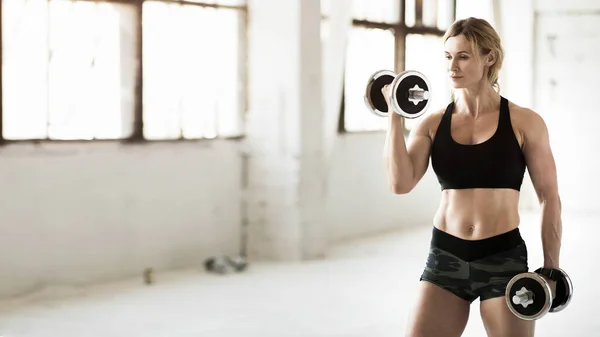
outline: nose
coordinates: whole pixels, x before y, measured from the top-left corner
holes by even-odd
[[[454,60],[449,63],[449,72],[454,73],[456,73],[458,71],[458,67],[456,61],[455,62]]]

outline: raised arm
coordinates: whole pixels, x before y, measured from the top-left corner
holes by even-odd
[[[523,121],[526,126],[523,133],[524,140],[523,149],[529,173],[539,201],[542,209],[541,228],[541,236],[543,248],[544,263],[544,267],[551,268],[559,268],[559,259],[562,235],[561,202],[558,190],[557,173],[555,162],[550,145],[548,129],[542,117],[530,110],[525,110]]]
[[[432,120],[436,118],[435,114],[429,114],[421,120],[409,134],[408,138],[405,142],[405,137],[402,122],[402,117],[395,113],[391,113],[388,117],[389,125],[386,137],[383,156],[389,184],[391,191],[397,194],[405,194],[409,192],[414,188],[424,175],[429,165],[429,156],[432,143],[430,133],[430,128],[432,124]]]

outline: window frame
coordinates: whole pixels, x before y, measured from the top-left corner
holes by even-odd
[[[415,0],[415,24],[407,27],[405,18],[406,0],[399,0],[399,19],[397,23],[389,23],[358,19],[353,18],[352,23],[352,27],[371,28],[393,31],[395,43],[394,72],[398,73],[405,71],[406,37],[411,34],[443,36],[446,32],[435,27],[422,26],[423,10],[423,0]],[[338,129],[338,133],[342,134],[349,133],[361,133],[386,132],[383,130],[347,131],[345,120],[346,119],[345,106],[342,102],[339,116]],[[452,0],[452,21],[456,21],[457,5],[457,0]],[[407,135],[410,131],[402,119],[404,133]],[[346,93],[344,85],[342,93],[342,101],[345,102]]]
[[[238,57],[241,63],[240,72],[240,81],[243,86],[243,98],[240,103],[240,111],[246,111],[248,104],[248,73],[246,65],[248,24],[248,4],[238,5],[228,5],[182,0],[74,0],[80,2],[111,3],[129,5],[135,10],[134,32],[135,36],[135,60],[138,65],[135,70],[135,89],[133,97],[134,102],[133,119],[133,129],[130,136],[117,139],[52,139],[48,138],[14,139],[4,139],[3,110],[4,106],[3,87],[4,80],[3,73],[3,24],[2,20],[4,0],[0,0],[0,146],[12,143],[40,143],[44,142],[59,143],[69,143],[112,142],[128,144],[136,144],[170,142],[199,142],[223,139],[239,140],[244,138],[244,134],[233,136],[222,136],[218,135],[214,138],[186,138],[182,137],[170,139],[148,139],[144,138],[143,83],[143,6],[146,1],[155,1],[172,4],[220,9],[230,9],[238,11],[241,19],[239,41],[241,48]],[[238,117],[243,120],[243,112]],[[53,0],[45,0],[49,2]]]

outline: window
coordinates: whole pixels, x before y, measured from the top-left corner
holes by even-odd
[[[184,1],[180,4],[170,1],[132,1],[4,0],[2,4],[2,43],[3,47],[1,128],[0,139],[9,140],[43,139],[54,140],[131,139],[157,140],[214,138],[220,136],[235,136],[241,134],[241,118],[245,96],[244,69],[244,35],[246,11],[245,0],[228,0]]]
[[[54,0],[49,2],[31,1],[4,1],[2,14],[3,46],[3,114],[3,138],[8,139],[111,139],[126,137],[131,130],[124,125],[122,116],[132,114],[133,106],[126,103],[133,94],[133,74],[121,70],[123,66],[134,64],[133,54],[123,53],[123,45],[134,44],[133,37],[123,34],[121,30],[132,30],[131,23],[132,9],[120,4]]]
[[[349,132],[384,130],[387,126],[386,119],[370,114],[366,109],[363,100],[366,81],[370,75],[379,70],[391,70],[398,72],[405,70],[416,70],[422,72],[428,79],[432,88],[432,100],[430,109],[446,105],[450,97],[450,92],[446,77],[442,38],[445,31],[455,19],[455,1],[451,0],[353,0],[354,12],[353,27],[350,33],[346,58],[344,105],[342,114],[344,131]],[[409,130],[413,125],[418,120],[406,120],[405,126]]]
[[[158,1],[146,1],[143,8],[144,20],[143,51],[144,77],[144,136],[148,139],[213,138],[219,135],[233,136],[239,133],[241,129],[240,120],[244,87],[239,80],[242,73],[240,58],[240,27],[243,21],[238,10],[231,9],[210,8],[188,5],[169,4]]]

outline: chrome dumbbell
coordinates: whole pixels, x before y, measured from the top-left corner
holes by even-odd
[[[398,74],[388,70],[382,70],[373,74],[368,80],[364,98],[366,105],[372,113],[384,117],[388,115],[388,106],[382,91],[384,85],[391,85],[391,93],[389,99],[392,110],[405,118],[418,118],[426,112],[430,104],[431,95],[429,82],[423,74],[417,71],[411,70],[405,71]]]

